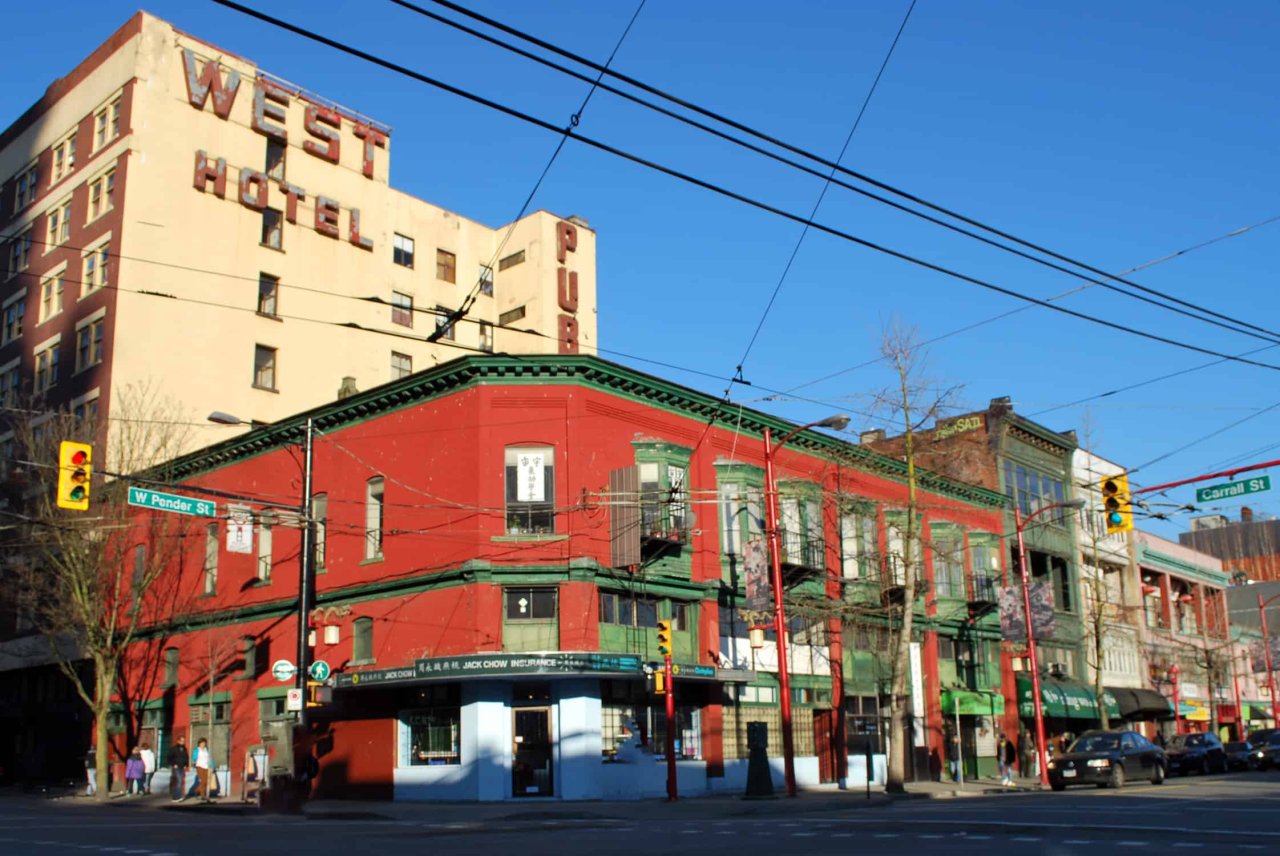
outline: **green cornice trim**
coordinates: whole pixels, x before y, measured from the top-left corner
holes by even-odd
[[[268,687],[256,690],[256,699],[271,699],[287,697],[290,687],[283,686],[277,687]]]
[[[785,420],[723,400],[593,356],[532,355],[524,356],[467,356],[287,418],[179,458],[163,467],[169,479],[187,479],[285,446],[302,444],[308,417],[319,432],[330,432],[464,389],[485,384],[572,384],[589,386],[704,421],[732,423],[741,433],[761,438],[766,428],[781,436],[797,427]],[[789,447],[824,456],[853,467],[904,481],[907,470],[905,462],[871,452],[868,448],[813,431],[803,431],[789,441]],[[1006,504],[1004,495],[920,470],[918,483],[927,490],[979,505],[997,507]]]
[[[192,695],[188,696],[187,700],[189,705],[195,705],[226,702],[232,702],[231,692],[227,691],[220,691],[212,694],[212,698],[208,694]]]
[[[1163,570],[1193,578],[1198,581],[1208,583],[1225,589],[1229,586],[1230,578],[1228,574],[1199,566],[1161,552],[1139,542],[1137,546],[1138,562],[1154,570]]]
[[[1040,424],[1009,410],[1003,417],[1006,422],[1059,447],[1063,450],[1064,455],[1070,455],[1078,446],[1078,442],[1066,435],[1049,429]]]

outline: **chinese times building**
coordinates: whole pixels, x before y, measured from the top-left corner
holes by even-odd
[[[170,568],[172,598],[152,607],[152,635],[132,651],[124,710],[149,712],[156,742],[213,735],[214,754],[236,782],[246,748],[274,740],[291,723],[289,662],[297,658],[298,513],[269,506],[265,497],[298,508],[303,425],[314,424],[315,607],[307,617],[311,653],[332,686],[330,699],[307,711],[319,766],[316,796],[465,800],[626,798],[664,795],[666,754],[676,754],[680,793],[741,792],[746,781],[748,722],[766,722],[775,782],[782,778],[776,637],[752,638],[744,616],[743,555],[761,542],[764,474],[763,429],[785,434],[793,425],[591,356],[465,357],[238,436],[177,461],[175,492],[218,491],[243,498],[234,509],[218,498],[214,517],[184,519],[186,549]],[[788,644],[799,784],[865,780],[864,749],[874,755],[872,777],[882,782],[885,751],[944,751],[942,697],[960,684],[938,661],[953,612],[962,612],[973,556],[998,556],[1001,496],[923,473],[919,509],[924,537],[951,545],[944,561],[926,549],[919,569],[928,589],[942,573],[957,610],[921,603],[911,687],[919,713],[906,735],[887,735],[878,714],[884,702],[874,633],[847,626],[846,603],[878,601],[903,568],[890,559],[907,493],[903,465],[831,436],[803,430],[776,454],[783,567],[792,614]],[[648,672],[659,662],[658,621],[672,622],[676,730],[670,731]],[[139,524],[165,512],[139,509]]]

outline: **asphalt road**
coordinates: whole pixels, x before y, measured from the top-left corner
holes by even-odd
[[[875,808],[761,816],[690,815],[687,808],[680,820],[664,820],[662,802],[624,808],[608,803],[582,804],[582,811],[548,819],[531,804],[520,804],[508,816],[468,819],[467,805],[424,813],[424,820],[363,818],[313,819],[290,816],[239,816],[200,811],[173,812],[124,806],[99,806],[76,800],[0,800],[0,854],[114,853],[141,856],[250,856],[254,854],[341,854],[345,856],[428,852],[435,854],[511,853],[516,856],[674,852],[740,856],[745,846],[777,852],[887,854],[929,852],[1010,856],[1045,854],[1059,856],[1178,851],[1217,854],[1280,853],[1280,771],[1172,780],[1163,786],[1131,785],[1120,791],[1094,789],[943,800],[909,800]]]

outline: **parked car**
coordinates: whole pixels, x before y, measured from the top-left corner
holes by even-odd
[[[1211,772],[1225,772],[1227,768],[1226,754],[1220,739],[1212,733],[1191,733],[1176,735],[1167,742],[1166,747],[1169,774],[1178,773],[1185,776],[1192,772],[1203,774]]]
[[[1248,743],[1261,747],[1268,742],[1272,735],[1280,733],[1280,728],[1268,728],[1266,729],[1258,729],[1251,732],[1245,738]]]
[[[1280,730],[1273,730],[1266,742],[1259,745],[1258,769],[1280,768]]]
[[[1067,752],[1056,757],[1048,763],[1049,780],[1053,790],[1060,791],[1070,785],[1091,784],[1101,787],[1121,788],[1128,779],[1148,778],[1153,784],[1162,784],[1165,778],[1167,761],[1164,750],[1149,741],[1139,733],[1131,731],[1091,731],[1083,734],[1070,746]]]
[[[1224,745],[1224,750],[1226,754],[1227,767],[1231,770],[1243,770],[1247,771],[1259,769],[1260,762],[1263,755],[1262,744],[1256,745],[1252,744],[1247,741],[1233,741]]]

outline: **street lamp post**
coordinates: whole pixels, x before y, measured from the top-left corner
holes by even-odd
[[[1272,714],[1273,722],[1280,726],[1280,706],[1277,702],[1277,694],[1275,682],[1265,610],[1270,603],[1280,599],[1280,595],[1276,595],[1264,600],[1263,596],[1259,594],[1258,599],[1261,623],[1262,638],[1270,697],[1272,706]]]
[[[1019,504],[1015,501],[1013,506],[1023,600],[1030,670],[1032,678],[1032,691],[1040,779],[1042,786],[1049,786],[1047,750],[1044,726],[1044,720],[1037,652],[1034,634],[1031,607],[1029,577],[1024,539],[1024,527],[1038,515],[1053,509],[1081,509],[1086,504],[1082,499],[1064,503],[1056,503],[1040,507],[1025,518],[1021,516]]]
[[[314,575],[312,565],[314,546],[314,522],[311,517],[310,500],[312,489],[314,428],[312,419],[308,417],[305,422],[303,450],[304,455],[302,497],[298,510],[301,534],[299,565],[300,590],[297,617],[298,647],[295,685],[302,693],[302,707],[298,712],[298,729],[305,736],[307,725],[307,682],[310,664],[309,627],[309,616],[313,607],[314,593]],[[251,423],[227,413],[216,411],[207,416],[209,422],[227,425],[250,425]],[[295,758],[296,765],[305,765],[305,759]],[[305,770],[305,766],[299,766],[298,770]]]
[[[779,517],[777,491],[773,461],[774,453],[801,431],[816,428],[831,428],[838,431],[844,429],[850,421],[848,416],[842,414],[795,428],[783,437],[776,445],[772,445],[772,434],[769,428],[764,428],[766,515],[766,528],[771,560],[771,579],[774,604],[774,625],[776,640],[782,738],[783,743],[785,784],[788,797],[796,797],[794,758],[794,740],[791,705],[790,685],[786,647],[786,621],[783,592],[783,579],[781,567],[781,551],[778,527]]]

